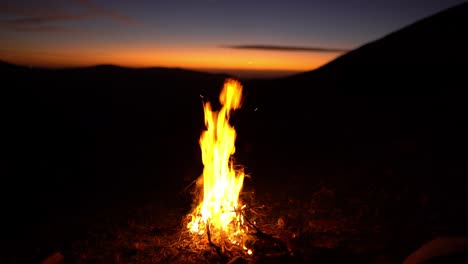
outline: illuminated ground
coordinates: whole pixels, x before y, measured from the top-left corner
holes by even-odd
[[[393,192],[390,187],[368,186],[368,193],[353,196],[351,190],[322,185],[313,187],[309,191],[295,187],[283,188],[268,186],[269,191],[259,190],[253,194],[249,192],[245,196],[257,198],[250,201],[256,212],[251,215],[260,230],[278,241],[257,237],[254,246],[254,253],[253,257],[226,251],[222,259],[208,244],[207,239],[198,240],[199,245],[193,245],[183,226],[183,219],[190,206],[188,196],[181,194],[172,196],[174,200],[168,202],[170,196],[163,200],[151,199],[135,204],[101,213],[89,227],[88,233],[80,240],[73,242],[71,247],[64,254],[77,263],[172,263],[176,262],[193,263],[225,263],[238,257],[237,261],[246,261],[250,263],[329,263],[346,261],[348,263],[401,263],[405,256],[435,234],[443,234],[444,223],[436,224],[441,216],[431,210],[430,202]],[[258,189],[247,184],[247,189]]]

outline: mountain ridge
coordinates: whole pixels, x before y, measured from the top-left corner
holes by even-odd
[[[388,34],[383,37],[365,44],[343,55],[315,70],[283,78],[282,80],[295,82],[310,81],[315,80],[330,89],[345,92],[352,92],[358,90],[365,93],[379,91],[384,91],[391,94],[395,91],[406,93],[423,91],[426,87],[422,87],[436,84],[458,88],[458,83],[463,80],[463,74],[459,64],[468,61],[468,54],[466,50],[468,43],[462,33],[464,28],[468,23],[468,2],[447,9],[417,21],[407,26]],[[356,85],[351,90],[344,87]],[[409,89],[403,90],[397,88],[403,86]],[[382,89],[374,86],[378,83]]]

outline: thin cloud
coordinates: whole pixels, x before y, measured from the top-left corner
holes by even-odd
[[[24,17],[7,20],[3,20],[3,21],[13,25],[31,25],[46,24],[55,22],[72,21],[81,20],[87,17],[88,16],[82,15],[74,15],[58,14],[56,15],[40,16],[36,16]]]
[[[100,16],[104,16],[125,24],[137,24],[136,20],[125,15],[119,13],[114,10],[109,9],[96,4],[91,1],[87,0],[74,0],[77,4],[87,9],[93,14]]]
[[[86,12],[78,13],[70,13],[60,9],[47,9],[36,7],[21,7],[9,5],[0,5],[0,15],[7,15],[8,18],[0,19],[0,27],[4,29],[22,32],[89,32],[89,30],[73,28],[61,25],[56,23],[74,21],[78,21],[100,17],[104,17],[123,24],[137,24],[137,21],[131,18],[95,4],[90,1],[80,0],[74,0],[74,2],[84,8]]]
[[[257,50],[273,51],[296,52],[329,52],[333,53],[342,52],[346,52],[350,50],[346,49],[331,48],[319,47],[314,47],[294,46],[290,46],[270,45],[259,45],[257,44],[253,45],[224,45],[220,47],[234,49]]]
[[[15,24],[15,22],[10,21],[4,22],[6,21],[0,21],[0,29],[4,29],[11,30],[18,32],[43,32],[78,33],[96,33],[88,29],[61,26],[57,25],[41,24]]]
[[[54,22],[74,21],[81,20],[85,18],[84,16],[74,15],[55,15],[49,16],[39,16],[23,17],[19,18],[11,19],[0,20],[0,28],[19,32],[55,32],[74,33],[83,32],[90,33],[94,31],[88,29],[59,25]]]

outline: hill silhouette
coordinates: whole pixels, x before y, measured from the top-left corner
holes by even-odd
[[[467,53],[466,47],[468,43],[463,33],[466,29],[468,9],[468,4],[464,3],[420,20],[406,27],[396,31],[343,55],[331,62],[314,71],[300,74],[290,78],[291,80],[327,76],[330,86],[347,93],[354,94],[361,92],[379,94],[385,93],[386,95],[399,94],[407,95],[413,93],[436,91],[446,93],[448,88],[452,91],[460,91],[459,81],[464,81],[461,64],[466,63]]]
[[[245,100],[242,109],[234,114],[233,120],[238,132],[236,156],[254,176],[252,182],[259,191],[287,193],[298,196],[312,192],[322,184],[334,185],[337,192],[365,194],[370,186],[394,191],[412,201],[428,195],[434,202],[434,209],[442,216],[436,220],[448,228],[442,232],[466,233],[464,223],[468,219],[464,203],[467,187],[463,182],[466,172],[467,147],[466,104],[461,94],[467,85],[463,66],[467,60],[467,42],[464,35],[468,18],[468,4],[463,4],[431,16],[348,53],[316,70],[284,78],[265,80],[244,80]],[[4,225],[5,237],[10,239],[4,248],[12,248],[11,253],[33,248],[38,243],[44,243],[43,248],[52,248],[58,244],[68,244],[81,233],[80,217],[113,204],[137,198],[140,194],[148,193],[165,201],[186,186],[202,172],[198,139],[203,126],[202,101],[215,101],[226,76],[179,69],[153,68],[136,69],[107,65],[68,69],[49,69],[31,68],[0,62],[0,72],[2,77],[3,137],[7,165],[2,168],[2,208],[11,216]],[[393,238],[408,250],[414,242],[402,231]],[[54,232],[50,232],[44,226],[54,226]]]

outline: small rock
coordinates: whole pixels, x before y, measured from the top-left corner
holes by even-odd
[[[57,251],[42,261],[41,264],[60,264],[64,262],[64,257],[61,253]]]
[[[278,218],[277,222],[277,226],[282,229],[284,228],[286,224],[286,220],[282,217],[281,217],[279,218]]]
[[[228,264],[245,264],[249,263],[243,258],[238,256],[236,257],[235,257],[228,262]]]
[[[134,246],[136,250],[141,251],[146,249],[147,248],[147,244],[142,242],[137,242],[133,244],[135,245]]]

